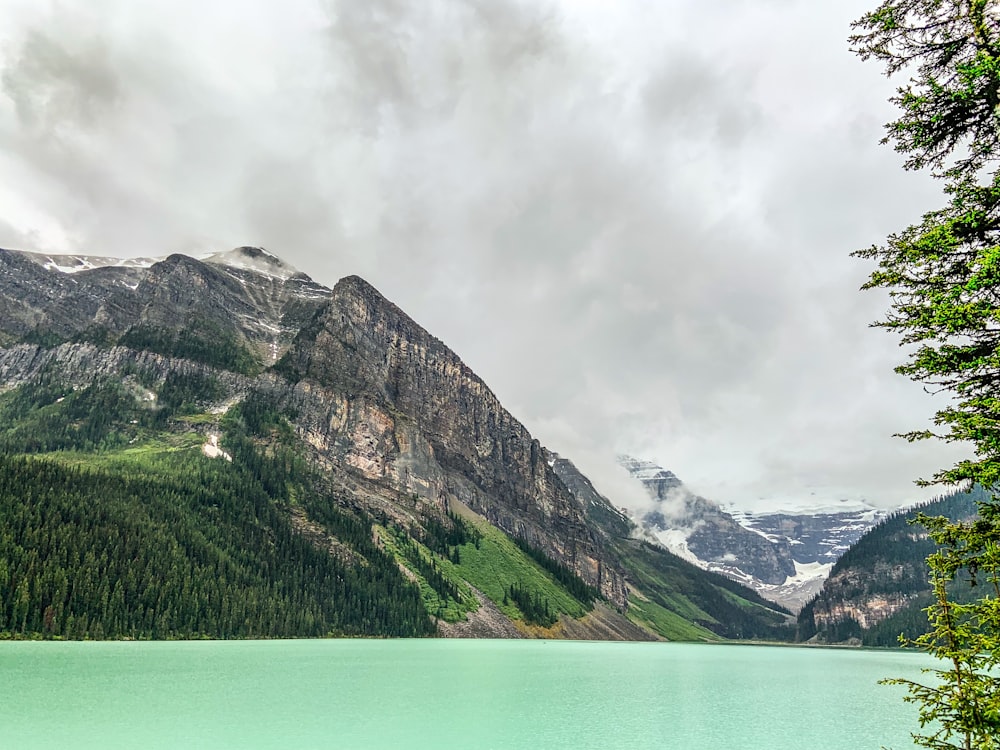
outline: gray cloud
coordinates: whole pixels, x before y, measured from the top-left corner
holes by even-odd
[[[699,57],[696,50],[689,49],[683,54],[663,62],[660,70],[652,74],[641,92],[643,107],[652,127],[662,130],[660,137],[703,141],[707,140],[717,148],[737,148],[762,122],[762,115],[757,104],[749,96],[748,89],[756,71],[747,67],[738,69],[714,67],[706,60]]]
[[[359,272],[458,352],[542,441],[577,463],[606,494],[623,498],[630,492],[612,458],[622,449],[655,459],[677,472],[696,492],[721,501],[778,503],[810,495],[864,497],[884,505],[915,496],[909,481],[952,460],[955,451],[894,441],[889,435],[922,424],[933,401],[890,371],[901,355],[891,338],[866,326],[884,310],[885,298],[857,293],[867,269],[847,253],[883,238],[935,204],[937,185],[900,169],[898,157],[877,145],[891,87],[846,51],[847,24],[868,7],[864,2],[733,3],[723,8],[679,0],[664,4],[493,0],[437,0],[417,6],[397,0],[223,4],[152,0],[139,8],[117,0],[38,6],[2,0],[5,16],[0,133],[8,181],[0,186],[0,244],[131,256],[263,244],[326,284]]]
[[[38,29],[31,29],[26,34],[18,55],[4,70],[2,77],[3,90],[14,104],[18,118],[26,130],[48,137],[58,137],[67,122],[73,130],[82,125],[92,126],[116,101],[119,94],[116,76],[110,62],[106,45],[99,36],[77,38],[73,47],[64,46],[63,41],[54,39],[51,33]]]

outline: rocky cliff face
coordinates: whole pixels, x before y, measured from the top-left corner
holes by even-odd
[[[917,592],[911,591],[907,581],[925,579],[923,571],[917,566],[900,564],[892,565],[880,561],[869,571],[843,570],[827,579],[823,587],[826,596],[817,601],[812,611],[815,624],[818,629],[825,630],[838,623],[852,619],[863,629],[870,628],[903,609],[911,601],[916,598]],[[875,590],[869,585],[872,578],[889,584],[890,589],[895,584],[899,590],[895,591]]]
[[[325,424],[303,425],[315,446],[329,456],[338,456],[367,478],[425,498],[446,507],[451,500],[458,500],[509,533],[540,548],[573,569],[612,601],[624,606],[625,592],[621,573],[603,553],[597,539],[587,525],[584,511],[549,465],[545,449],[506,411],[485,384],[451,351],[360,278],[351,276],[338,282],[329,301],[297,337],[277,369],[293,381],[342,395],[343,412]]]
[[[549,451],[547,461],[584,511],[592,527],[603,536],[611,538],[627,538],[633,536],[637,527],[627,514],[613,505],[610,500],[599,493],[589,479],[569,460]]]
[[[0,389],[24,382],[55,366],[79,384],[125,370],[157,373],[160,379],[173,372],[209,374],[224,387],[226,404],[253,392],[267,393],[294,416],[294,427],[355,502],[388,515],[406,526],[428,507],[442,512],[458,502],[482,515],[498,527],[568,566],[619,608],[627,606],[623,573],[587,524],[585,510],[555,474],[544,449],[455,354],[357,276],[345,278],[330,291],[258,248],[240,248],[199,260],[177,255],[137,263],[85,257],[65,268],[66,260],[0,250],[0,311],[6,348],[0,351]],[[235,365],[219,360],[222,351]]]
[[[862,569],[849,563],[838,567],[824,582],[818,594],[801,611],[800,622],[811,639],[821,642],[838,642],[852,639],[856,642],[864,642],[865,633],[912,606],[925,606],[921,596],[930,590],[922,557],[911,557],[901,560],[892,560],[891,550],[888,558],[874,558]],[[913,534],[911,538],[914,548],[929,553],[926,535]],[[869,645],[896,645],[894,641],[900,630],[896,629],[887,643],[872,643]]]

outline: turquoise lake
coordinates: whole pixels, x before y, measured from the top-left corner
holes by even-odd
[[[379,749],[384,748],[559,749],[796,750],[851,750],[913,747],[909,732],[916,729],[915,708],[902,702],[903,690],[875,684],[885,676],[917,677],[928,659],[915,653],[723,645],[513,641],[392,640],[210,641],[206,642],[0,642],[0,746],[3,750],[98,749]]]

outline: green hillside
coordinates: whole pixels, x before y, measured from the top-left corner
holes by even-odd
[[[241,435],[230,418],[232,451],[243,451],[243,461],[210,460],[201,454],[202,435],[183,431],[184,421],[173,422],[168,408],[151,417],[119,385],[109,383],[60,396],[60,389],[21,388],[0,398],[0,418],[8,427],[0,437],[0,594],[0,634],[76,638],[273,637],[374,634],[422,636],[434,630],[415,587],[401,575],[392,557],[371,543],[371,520],[336,508],[336,499],[298,485],[297,503],[323,509],[323,529],[351,546],[351,560],[327,554],[295,529],[289,509],[295,477],[287,462],[254,450],[246,433]],[[155,429],[168,422],[175,429]]]
[[[630,539],[622,539],[615,546],[630,572],[631,582],[638,594],[632,598],[629,616],[633,621],[649,628],[670,640],[711,640],[734,639],[789,640],[794,634],[790,614],[778,605],[763,599],[745,587],[723,576],[705,571],[655,545]]]

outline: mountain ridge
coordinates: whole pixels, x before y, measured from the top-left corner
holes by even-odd
[[[786,615],[740,588],[684,566],[665,551],[636,547],[630,529],[606,498],[580,499],[558,475],[554,459],[455,353],[360,277],[346,277],[329,290],[259,248],[238,248],[200,260],[177,254],[143,263],[102,265],[91,255],[72,274],[43,258],[0,249],[0,313],[8,311],[0,330],[0,411],[10,423],[0,433],[5,454],[64,464],[67,460],[103,472],[138,472],[153,482],[162,462],[177,461],[198,476],[209,445],[233,459],[213,483],[235,472],[269,498],[268,522],[362,568],[390,556],[443,633],[490,602],[507,620],[493,632],[553,636],[635,637],[637,625],[649,638],[787,637]],[[208,613],[203,622],[231,622],[229,615]],[[587,615],[597,605],[601,617]]]

